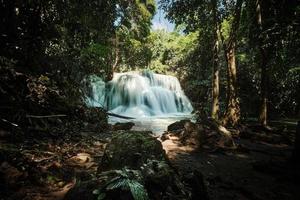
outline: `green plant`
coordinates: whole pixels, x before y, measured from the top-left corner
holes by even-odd
[[[114,176],[114,178],[107,180],[106,184],[101,188],[93,191],[93,194],[97,195],[97,200],[102,200],[106,198],[107,196],[107,192],[115,190],[131,191],[130,192],[134,200],[147,200],[149,199],[148,194],[146,190],[139,179],[140,179],[140,175],[139,171],[135,170],[130,170],[125,168],[121,170],[115,170],[102,173],[101,176],[102,179],[108,179],[108,177]]]

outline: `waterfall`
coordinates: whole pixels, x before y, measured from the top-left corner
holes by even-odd
[[[102,107],[114,113],[131,117],[138,117],[161,116],[173,114],[188,114],[192,112],[193,108],[189,100],[184,93],[177,78],[173,76],[157,74],[149,71],[142,72],[137,72],[115,73],[114,78],[105,84],[99,77],[93,76],[89,78],[90,88],[90,92],[86,99],[86,103],[90,106],[97,107]]]

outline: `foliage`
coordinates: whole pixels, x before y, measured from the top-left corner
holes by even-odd
[[[115,177],[111,179],[102,187],[93,191],[93,194],[97,195],[97,200],[101,200],[106,198],[106,193],[110,191],[119,190],[131,191],[130,192],[134,200],[147,200],[149,199],[148,194],[146,190],[142,184],[140,183],[141,179],[140,171],[136,170],[131,170],[124,168],[121,170],[117,170],[105,172],[102,173],[100,178],[101,180],[101,177],[105,179],[113,175]]]
[[[299,90],[299,72],[290,72],[299,65],[299,31],[296,31],[297,24],[299,24],[299,3],[292,1],[288,3],[285,1],[273,2],[275,1],[262,1],[263,32],[262,36],[263,46],[267,49],[268,73],[270,76],[268,87],[269,93],[269,108],[271,117],[280,117],[295,116],[299,111],[299,96],[296,91]],[[219,43],[229,38],[230,28],[232,22],[234,6],[234,1],[178,1],[162,0],[160,5],[167,13],[167,17],[178,25],[183,25],[185,32],[199,31],[199,35],[196,47],[191,51],[185,54],[185,59],[179,61],[178,74],[183,73],[187,73],[182,82],[186,92],[193,102],[200,104],[201,109],[210,110],[211,94],[211,87],[213,36],[212,2],[217,2],[217,18],[223,38],[218,37]],[[256,23],[256,9],[255,5],[256,1],[244,1],[242,9],[240,28],[237,34],[238,39],[236,48],[238,91],[241,107],[241,114],[245,117],[256,117],[259,111],[260,92],[260,75],[258,49],[257,46],[259,36]],[[227,77],[226,66],[227,64],[224,58],[224,54],[221,50],[219,54],[220,72],[220,103],[222,111],[227,98],[225,91],[227,87],[226,81]]]
[[[49,90],[59,91],[58,95],[60,100],[57,101],[55,107],[64,107],[64,103],[75,104],[82,104],[81,100],[82,94],[80,90],[81,86],[81,81],[87,76],[91,74],[96,74],[102,77],[106,77],[111,71],[114,61],[114,39],[115,35],[119,34],[121,28],[128,31],[124,34],[133,45],[140,43],[142,39],[146,37],[150,30],[150,21],[155,11],[155,2],[151,0],[145,1],[127,1],[123,0],[101,1],[96,0],[86,1],[73,0],[61,1],[56,0],[36,1],[27,0],[23,1],[11,0],[3,0],[0,5],[0,15],[1,19],[0,32],[0,55],[1,69],[11,68],[17,73],[21,72],[30,77],[28,86],[33,95],[28,97],[39,98],[38,102],[43,102],[48,105],[49,98],[42,99],[42,94]],[[46,85],[40,82],[40,77],[48,77],[49,80]],[[14,102],[7,102],[1,99],[1,103],[8,103],[15,107]],[[24,107],[24,109],[31,110],[31,108]],[[137,51],[142,55],[143,51]]]
[[[164,30],[159,30],[155,31],[152,31],[142,44],[132,40],[132,43],[127,51],[128,53],[128,57],[125,56],[126,59],[132,61],[131,63],[126,62],[122,63],[121,69],[124,71],[131,69],[149,69],[153,71],[158,73],[169,74],[175,74],[178,70],[180,61],[188,54],[188,52],[192,51],[195,45],[198,32],[194,32],[189,34],[181,34],[177,32],[167,32]]]

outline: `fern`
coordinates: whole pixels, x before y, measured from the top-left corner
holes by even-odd
[[[98,200],[102,200],[106,198],[106,192],[110,190],[120,189],[123,190],[130,191],[134,199],[135,200],[147,200],[149,199],[148,194],[146,190],[142,184],[137,180],[138,172],[137,172],[133,170],[124,169],[122,170],[118,170],[102,173],[102,176],[116,175],[117,173],[117,176],[108,181],[100,190],[95,190],[94,194],[98,195]]]
[[[131,193],[134,199],[135,200],[148,200],[149,198],[148,199],[148,194],[143,185],[138,182],[134,180],[129,180],[128,183]]]

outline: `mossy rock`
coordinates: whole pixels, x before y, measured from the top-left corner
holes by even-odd
[[[121,123],[117,122],[117,123],[113,125],[113,130],[116,130],[114,131],[119,130],[130,130],[135,124],[132,122]]]
[[[96,180],[91,180],[77,185],[69,191],[64,200],[89,199],[123,199],[127,200],[140,199],[149,199],[153,200],[168,199],[197,199],[198,195],[203,196],[203,190],[197,191],[203,182],[202,177],[187,177],[191,184],[186,184],[183,177],[180,176],[169,163],[161,144],[155,137],[151,136],[151,132],[139,131],[119,131],[114,133],[111,141],[106,148],[99,169],[102,172],[97,175]],[[135,198],[138,196],[143,196],[143,198]]]
[[[171,131],[176,131],[184,129],[185,122],[186,123],[191,121],[189,120],[181,120],[176,122],[175,122],[171,124],[167,127],[167,130],[173,132]]]
[[[161,144],[156,138],[151,135],[151,132],[143,131],[119,131],[113,135],[111,142],[107,146],[105,150],[104,155],[101,162],[101,171],[103,170],[120,169],[124,167],[127,167],[131,169],[138,169],[144,164],[145,164],[148,159],[151,160],[153,159],[158,160],[165,160],[166,156]]]

